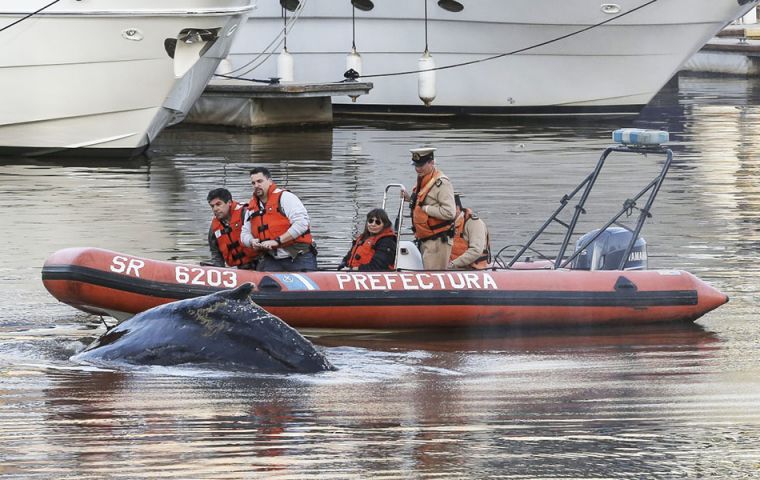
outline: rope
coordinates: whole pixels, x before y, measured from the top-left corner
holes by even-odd
[[[356,7],[352,6],[352,50],[356,50],[355,33],[355,13]]]
[[[278,79],[274,79],[274,78],[266,80],[261,79],[247,78],[240,77],[223,74],[215,74],[215,76],[228,79],[248,81],[250,82],[257,83],[271,84],[273,85],[279,83]]]
[[[0,33],[26,20],[31,17],[36,15],[46,9],[57,3],[62,0],[55,0],[50,3],[33,12],[28,14],[20,19],[0,29]]]
[[[427,0],[424,0],[424,13],[425,19],[424,17],[425,23],[424,22],[425,29],[425,52],[428,52],[428,15]]]
[[[423,70],[414,70],[372,75],[361,75],[361,79],[370,78],[375,78],[406,75],[439,70],[443,70],[461,67],[494,60],[508,56],[517,54],[534,49],[560,41],[599,27],[635,12],[659,1],[660,0],[651,0],[633,9],[604,21],[552,39],[536,44],[509,52],[503,53],[480,59]]]
[[[362,75],[356,78],[364,79],[406,75],[432,71],[452,69],[490,61],[524,52],[564,40],[607,24],[647,7],[659,1],[660,0],[650,0],[645,3],[628,11],[606,20],[583,28],[573,32],[536,44],[508,52],[495,55],[476,60],[443,66],[430,69],[402,71],[382,74]],[[244,75],[252,71],[257,68],[267,60],[272,53],[270,53],[264,60],[254,67],[239,75]],[[334,82],[323,82],[318,84],[324,84],[349,82],[353,79],[346,79]],[[259,81],[261,80],[252,80],[240,77],[226,77],[240,80]],[[241,69],[239,68],[229,73],[232,73]],[[246,66],[253,62],[252,60]]]
[[[294,14],[288,22],[287,27],[285,32],[281,29],[268,45],[264,48],[262,52],[245,64],[230,71],[227,75],[233,74],[246,68],[258,61],[262,56],[266,56],[260,62],[244,72],[237,74],[238,76],[233,78],[245,80],[242,76],[247,74],[257,69],[273,55],[276,49],[281,45],[283,41],[281,37],[285,34],[290,32],[299,18],[308,1],[309,0],[303,0]],[[215,75],[219,77],[223,75]],[[268,51],[272,48],[271,52]]]

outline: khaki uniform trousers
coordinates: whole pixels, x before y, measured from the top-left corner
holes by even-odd
[[[420,249],[423,261],[424,270],[446,270],[451,254],[453,239],[449,237],[428,240],[421,242]]]

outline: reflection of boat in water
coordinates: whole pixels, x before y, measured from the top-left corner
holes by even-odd
[[[430,352],[501,351],[537,354],[543,353],[564,354],[570,351],[581,351],[585,354],[608,353],[615,355],[626,349],[639,353],[648,352],[660,352],[666,349],[707,352],[719,348],[717,337],[697,323],[670,323],[641,329],[639,325],[628,327],[612,327],[601,329],[532,329],[520,331],[513,328],[503,329],[469,329],[426,331],[424,335],[419,335],[417,331],[392,331],[300,330],[318,345],[360,347],[375,351],[392,350],[421,350]]]
[[[39,154],[70,149],[103,150],[114,153],[136,153],[144,149],[165,126],[182,120],[205,86],[221,59],[227,55],[233,35],[250,8],[248,0],[167,0],[154,5],[144,2],[116,1],[103,5],[99,2],[54,2],[41,9],[27,1],[12,0],[4,2],[1,8],[0,57],[0,148],[11,153],[18,151]]]
[[[661,1],[627,0],[610,3],[587,0],[557,0],[537,3],[533,0],[485,0],[453,2],[449,0],[435,2],[410,2],[405,0],[361,1],[294,0],[281,2],[261,0],[231,49],[232,75],[261,78],[283,76],[277,65],[293,62],[295,82],[331,82],[342,80],[353,38],[361,58],[361,78],[374,84],[372,91],[353,102],[347,97],[335,97],[336,109],[366,113],[473,114],[492,115],[618,113],[634,113],[647,103],[687,60],[721,28],[756,5],[757,1],[717,0],[675,0]],[[418,97],[418,63],[427,46],[437,67],[447,67],[435,72],[435,100],[426,108]],[[281,3],[296,10],[288,14],[287,50],[292,57],[279,57],[283,24]],[[352,32],[352,13],[355,13],[355,28]],[[428,87],[429,71],[423,82]],[[464,9],[451,7],[458,2]],[[403,72],[411,74],[383,76]]]
[[[400,241],[396,264],[398,272],[261,272],[185,265],[146,259],[95,248],[75,248],[62,250],[49,257],[41,273],[45,287],[58,299],[87,312],[110,315],[122,319],[162,303],[202,295],[248,282],[254,283],[253,301],[297,328],[377,328],[384,329],[489,326],[525,326],[632,325],[692,321],[727,301],[727,297],[687,272],[646,270],[646,250],[639,234],[671,162],[672,152],[659,146],[664,132],[625,131],[614,134],[624,143],[635,144],[607,148],[591,174],[570,194],[564,197],[561,206],[507,264],[497,256],[496,267],[477,271],[423,271],[416,247],[409,241]],[[587,199],[609,155],[613,153],[666,155],[662,170],[642,191],[625,202],[622,210],[601,228],[578,239],[574,255],[564,255]],[[568,229],[554,262],[517,262],[532,247],[548,225],[556,221]],[[559,213],[580,191],[584,191],[570,221],[559,220]],[[636,227],[628,228],[618,221],[622,215],[635,210],[640,212]],[[613,223],[626,235],[616,242],[617,234],[608,234]],[[399,215],[399,230],[404,216]]]

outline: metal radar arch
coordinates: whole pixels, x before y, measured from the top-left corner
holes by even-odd
[[[616,129],[612,136],[617,145],[605,149],[592,172],[570,193],[563,196],[560,205],[544,223],[510,260],[505,267],[510,268],[529,250],[540,253],[531,247],[552,223],[558,223],[567,230],[554,261],[554,268],[566,268],[590,245],[613,224],[631,232],[631,238],[621,258],[617,269],[622,271],[638,239],[646,219],[651,217],[651,208],[672,162],[673,152],[661,144],[669,141],[669,133],[662,131],[635,129]],[[665,160],[659,173],[636,195],[624,201],[620,210],[593,235],[589,236],[582,244],[577,246],[576,251],[566,259],[564,258],[571,239],[575,232],[580,215],[586,214],[586,203],[608,157],[613,152],[619,153],[650,154],[665,155]],[[559,215],[569,203],[583,189],[580,199],[574,208],[571,220],[567,222],[559,219]],[[636,225],[632,228],[618,221],[624,215],[630,216],[637,209],[639,213]],[[649,192],[643,207],[637,206],[637,202]],[[508,246],[502,249],[496,257],[505,250]]]

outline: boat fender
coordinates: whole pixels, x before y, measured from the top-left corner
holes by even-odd
[[[353,46],[351,52],[347,55],[346,62],[346,71],[343,76],[348,79],[354,81],[361,76],[362,66],[362,61],[361,56]],[[351,101],[356,102],[359,95],[350,95]]]
[[[418,68],[419,72],[418,81],[418,93],[419,97],[426,106],[430,106],[436,97],[436,74],[435,70],[436,66],[432,56],[430,55],[428,50],[426,49],[423,55],[418,62]]]
[[[230,75],[233,71],[233,67],[231,62],[228,57],[221,60],[214,73],[216,75]]]
[[[354,46],[351,51],[346,58],[346,73],[351,72],[349,71],[353,70],[356,76],[352,75],[353,79],[355,79],[361,76],[362,68],[362,60],[361,56],[357,51]]]
[[[286,82],[292,82],[294,78],[294,60],[292,55],[288,52],[287,48],[283,48],[277,59],[277,75],[281,81]]]

